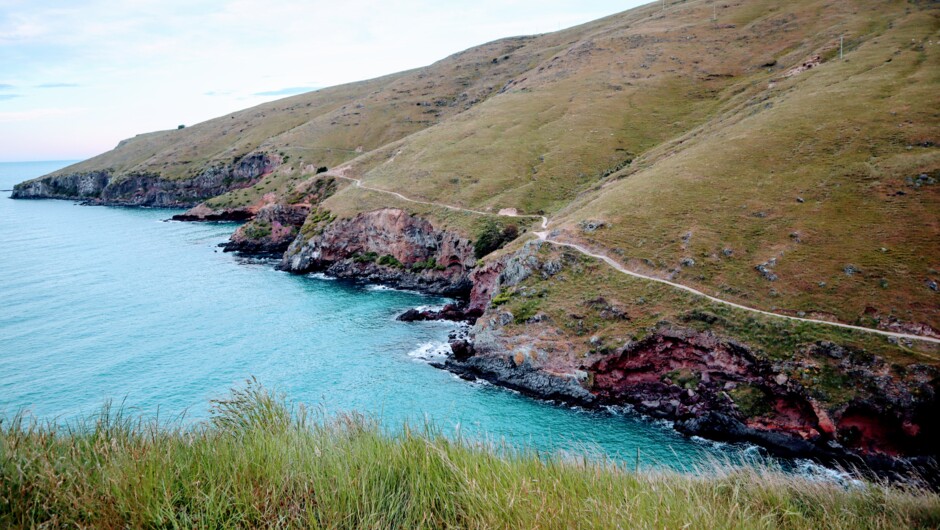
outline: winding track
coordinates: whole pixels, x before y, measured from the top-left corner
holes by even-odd
[[[825,325],[902,339],[915,340],[937,344],[940,344],[940,339],[918,335],[893,332],[823,320],[785,315],[746,306],[712,296],[691,287],[660,278],[646,275],[629,270],[607,255],[595,253],[580,245],[552,239],[548,230],[548,218],[540,215],[484,212],[445,204],[413,199],[396,192],[364,185],[361,180],[341,174],[345,168],[340,168],[335,172],[329,172],[324,175],[341,178],[355,183],[356,187],[393,196],[407,202],[446,208],[451,210],[481,215],[493,215],[507,217],[540,219],[542,231],[533,233],[541,240],[551,244],[570,248],[583,254],[603,261],[619,272],[634,277],[667,285],[707,299],[711,301],[746,311],[767,316],[795,321]]]

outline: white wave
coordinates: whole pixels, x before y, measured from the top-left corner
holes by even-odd
[[[421,345],[408,353],[409,356],[416,359],[428,362],[445,360],[447,356],[451,351],[449,344],[445,342],[428,342]]]
[[[475,387],[494,386],[489,382],[480,378],[469,380],[463,378],[455,374],[451,374],[452,378],[454,379]]]
[[[805,460],[799,459],[794,462],[795,466],[794,473],[804,478],[814,481],[836,483],[846,488],[859,487],[864,487],[864,482],[854,477],[849,473],[845,471],[824,466],[809,460]]]
[[[420,312],[428,311],[432,311],[437,312],[443,310],[444,305],[421,305],[414,308],[416,310]]]
[[[366,286],[366,290],[377,292],[391,291],[398,292],[421,295],[421,293],[417,291],[413,290],[398,288],[386,285],[380,284],[370,284]]]
[[[325,274],[321,272],[317,272],[315,273],[308,273],[307,277],[320,280],[330,281],[334,281],[337,279],[336,278],[328,276]]]

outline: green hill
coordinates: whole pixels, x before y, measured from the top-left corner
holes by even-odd
[[[140,135],[97,157],[16,187],[14,197],[79,197],[106,204],[197,205],[185,219],[254,218],[233,237],[233,248],[285,252],[282,267],[297,273],[316,269],[467,296],[476,327],[447,368],[550,398],[586,403],[630,403],[645,412],[674,419],[694,434],[751,438],[770,446],[830,458],[832,443],[852,454],[935,458],[940,432],[929,419],[937,402],[939,347],[940,323],[940,6],[930,1],[857,0],[848,2],[744,0],[722,3],[698,0],[649,5],[555,33],[499,40],[459,53],[424,68],[287,98],[178,130]],[[640,275],[672,281],[734,304],[780,315],[854,325],[896,336],[784,319],[718,303],[675,288],[626,275],[557,243],[582,245]],[[694,422],[708,412],[737,423],[719,428]],[[533,242],[542,214],[548,218],[545,236],[556,243]],[[783,433],[798,446],[777,443],[767,433]]]

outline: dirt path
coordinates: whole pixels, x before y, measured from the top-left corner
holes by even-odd
[[[342,167],[324,174],[351,181],[359,188],[394,196],[404,201],[449,209],[473,214],[522,218],[540,219],[542,231],[533,233],[541,240],[559,246],[568,247],[586,255],[603,261],[621,273],[634,277],[667,285],[707,299],[713,302],[722,304],[746,311],[772,317],[802,322],[825,325],[897,338],[922,341],[931,343],[940,344],[940,339],[911,334],[893,332],[823,320],[790,316],[749,307],[715,297],[685,285],[631,271],[607,255],[595,253],[580,245],[551,239],[547,230],[548,218],[540,215],[523,215],[503,210],[499,213],[486,212],[458,207],[450,205],[413,199],[396,192],[364,185],[361,180],[344,175],[347,168]]]

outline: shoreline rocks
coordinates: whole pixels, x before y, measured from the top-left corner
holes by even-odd
[[[145,171],[131,171],[119,174],[110,169],[86,172],[64,173],[55,173],[20,183],[13,187],[12,199],[54,199],[81,200],[94,205],[162,207],[160,208],[190,208],[205,200],[232,190],[253,185],[264,175],[274,170],[281,162],[279,157],[262,153],[254,153],[243,157],[233,164],[209,166],[193,177],[175,180],[166,179],[156,173]]]
[[[316,229],[309,237],[305,235],[306,225],[284,254],[280,268],[296,274],[320,271],[332,276],[380,283],[399,288],[419,290],[429,293],[457,298],[466,298],[470,294],[472,286],[470,274],[476,263],[472,243],[454,233],[437,229],[427,221],[399,209],[385,208],[363,213],[353,218],[336,220]]]
[[[442,320],[458,322],[468,322],[472,324],[482,313],[463,304],[447,304],[440,310],[420,310],[416,308],[409,309],[397,317],[396,320],[404,322],[429,321],[438,321]]]
[[[936,433],[924,433],[922,425],[937,404],[935,397],[917,410],[901,410],[907,398],[898,395],[895,406],[856,400],[831,415],[802,388],[780,375],[769,362],[759,360],[743,345],[691,330],[667,328],[579,370],[565,371],[540,366],[536,355],[511,355],[489,347],[479,352],[472,337],[451,341],[452,354],[437,366],[468,380],[481,379],[538,399],[593,409],[609,406],[628,406],[639,414],[671,421],[679,433],[722,442],[755,444],[777,457],[810,459],[824,465],[842,467],[865,476],[940,488],[940,472],[936,452]],[[760,394],[766,403],[755,405],[762,412],[744,411],[728,395],[739,388]],[[907,424],[907,443],[904,453],[889,429],[895,419],[900,433]],[[871,438],[877,433],[887,436],[887,441]],[[883,393],[898,392],[896,387]]]

